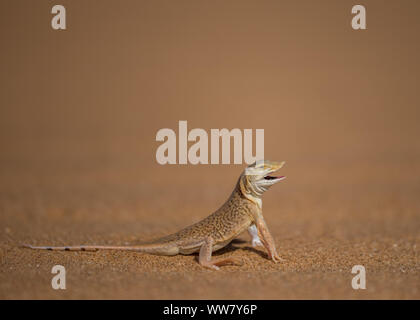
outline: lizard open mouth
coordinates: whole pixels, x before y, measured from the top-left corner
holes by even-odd
[[[285,178],[285,176],[277,176],[279,177],[273,176],[264,176],[264,179],[267,180],[274,180],[278,179],[281,180]]]

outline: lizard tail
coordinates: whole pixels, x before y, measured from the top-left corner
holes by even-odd
[[[178,249],[175,247],[168,246],[163,246],[159,244],[147,244],[135,246],[107,246],[91,245],[69,246],[35,246],[24,244],[23,243],[22,247],[37,250],[65,251],[88,251],[109,250],[132,251],[142,252],[154,254],[173,255],[170,253],[176,254],[174,249]]]

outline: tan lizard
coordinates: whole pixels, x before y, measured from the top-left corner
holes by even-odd
[[[39,246],[23,245],[33,249],[77,251],[94,251],[103,249],[114,250],[127,250],[162,255],[192,254],[199,251],[199,264],[205,267],[218,270],[221,265],[236,263],[236,259],[230,258],[212,259],[212,253],[226,246],[242,232],[247,230],[251,236],[253,246],[263,245],[268,252],[268,257],[277,263],[282,260],[277,253],[274,240],[268,229],[262,213],[262,195],[274,184],[284,179],[284,176],[274,177],[269,175],[282,167],[285,163],[260,160],[247,167],[239,178],[235,188],[227,201],[216,211],[206,218],[171,235],[149,242],[133,246],[101,246],[91,245],[50,247],[52,246]]]

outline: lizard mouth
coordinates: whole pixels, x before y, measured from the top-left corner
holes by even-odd
[[[279,180],[279,181],[284,179],[286,177],[284,176],[271,176],[267,175],[269,176],[264,176],[264,179],[267,180]]]

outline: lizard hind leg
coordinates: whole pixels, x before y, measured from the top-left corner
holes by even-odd
[[[204,267],[215,270],[219,270],[220,268],[218,267],[225,265],[241,265],[237,259],[233,258],[228,258],[212,259],[212,250],[214,241],[211,237],[207,237],[201,247],[199,253],[199,264]]]

